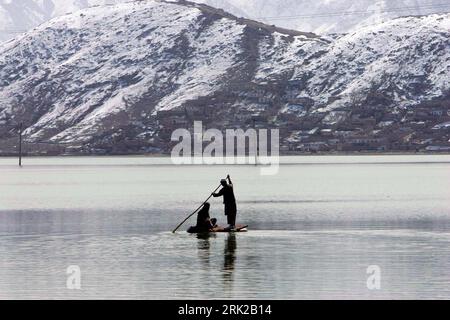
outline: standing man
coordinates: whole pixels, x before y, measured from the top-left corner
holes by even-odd
[[[217,193],[212,193],[213,197],[219,197],[223,196],[224,200],[225,210],[225,214],[227,217],[227,222],[231,230],[235,229],[236,223],[237,208],[236,201],[234,193],[233,186],[230,176],[228,174],[227,179],[221,180],[221,184],[223,188]]]

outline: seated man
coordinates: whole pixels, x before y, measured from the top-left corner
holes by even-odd
[[[207,232],[215,228],[216,227],[217,219],[211,219],[210,216],[209,212],[210,208],[210,204],[209,203],[205,203],[203,207],[199,212],[197,218],[197,224],[195,228],[197,229],[197,232]]]

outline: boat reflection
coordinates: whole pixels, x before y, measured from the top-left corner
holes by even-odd
[[[236,260],[237,242],[236,234],[232,233],[231,232],[225,240],[224,249],[224,259],[223,276],[225,281],[229,281],[229,282],[233,281],[233,275],[234,273]]]
[[[235,270],[237,246],[237,239],[236,234],[232,233],[226,235],[225,238],[223,250],[223,265],[221,266],[217,264],[220,260],[218,260],[220,252],[217,252],[211,249],[215,247],[214,240],[221,237],[214,233],[206,233],[204,234],[197,234],[196,236],[198,240],[197,246],[198,250],[198,256],[204,270],[211,270],[214,275],[214,271],[223,273],[222,274],[224,282],[231,283],[233,280],[233,275]]]
[[[216,234],[211,232],[212,233],[200,233],[196,235],[198,240],[204,240],[208,242],[212,238],[216,238]],[[203,243],[201,242],[203,241],[199,241],[199,244]]]
[[[205,269],[209,269],[211,261],[211,241],[210,243],[211,238],[216,238],[216,235],[211,233],[206,233],[202,234],[197,234],[198,244],[197,243],[198,252],[198,256],[201,263]]]

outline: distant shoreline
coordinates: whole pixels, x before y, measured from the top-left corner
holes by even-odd
[[[401,152],[347,152],[325,153],[285,153],[280,155],[280,157],[328,157],[335,156],[333,157],[344,156],[411,156],[444,155],[450,155],[450,152],[407,152],[403,151]],[[53,155],[28,155],[24,154],[22,158],[118,158],[122,157],[133,158],[170,158],[170,154],[114,154],[110,155],[106,154],[75,154]],[[0,158],[18,158],[18,155],[0,155]]]

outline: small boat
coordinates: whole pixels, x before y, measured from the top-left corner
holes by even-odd
[[[218,226],[215,228],[211,230],[207,231],[200,231],[196,228],[198,227],[192,227],[187,230],[187,232],[192,234],[207,233],[223,233],[242,232],[247,232],[248,230],[248,225],[243,225],[239,224],[232,230],[233,229]]]

